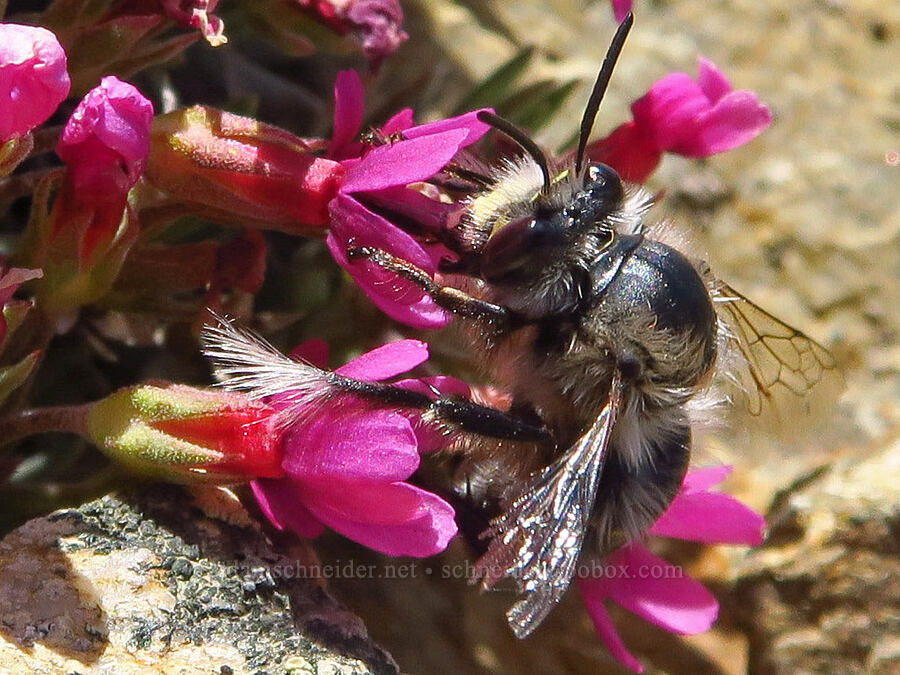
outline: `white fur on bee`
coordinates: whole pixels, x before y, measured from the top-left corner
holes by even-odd
[[[341,390],[333,383],[331,374],[308,363],[294,360],[284,355],[264,339],[251,331],[236,326],[226,319],[214,315],[217,321],[216,325],[207,325],[202,332],[203,353],[212,361],[220,385],[229,390],[244,392],[253,400],[277,399],[280,422],[284,424],[293,423],[318,409]]]

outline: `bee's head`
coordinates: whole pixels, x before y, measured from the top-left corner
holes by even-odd
[[[590,165],[584,173],[582,189],[576,189],[569,200],[560,205],[552,199],[538,200],[532,214],[519,217],[504,225],[491,235],[481,253],[480,270],[482,278],[492,283],[513,283],[538,276],[541,270],[572,249],[586,233],[601,233],[601,244],[613,234],[608,219],[622,204],[624,197],[623,185],[617,173],[609,166],[600,163]]]

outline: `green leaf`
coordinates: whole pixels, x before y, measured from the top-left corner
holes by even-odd
[[[558,112],[561,106],[577,84],[575,80],[559,85],[552,81],[544,80],[524,88],[497,106],[498,110],[512,122],[530,131],[535,132],[550,122]]]
[[[471,110],[493,106],[498,101],[510,95],[516,79],[520,76],[529,65],[534,54],[534,47],[528,46],[521,50],[512,58],[500,66],[480,84],[475,87],[457,106],[452,115],[458,115]]]
[[[13,392],[25,383],[35,366],[39,362],[40,350],[36,350],[28,355],[18,363],[7,367],[0,368],[0,406],[2,406]]]

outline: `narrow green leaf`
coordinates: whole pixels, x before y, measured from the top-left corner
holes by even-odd
[[[34,367],[39,362],[40,350],[36,350],[28,355],[18,363],[7,367],[0,368],[0,406],[2,406],[12,393],[26,382]]]
[[[472,110],[485,107],[491,107],[509,95],[515,81],[529,65],[534,53],[534,47],[527,46],[498,68],[481,83],[474,88],[458,105],[453,114],[457,115]]]

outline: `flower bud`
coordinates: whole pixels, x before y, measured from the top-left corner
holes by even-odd
[[[94,201],[121,198],[131,189],[143,172],[149,150],[149,137],[153,114],[152,104],[135,87],[112,76],[108,76],[84,97],[68,120],[57,147],[57,154],[67,163],[69,179],[82,199],[89,197]]]
[[[94,404],[88,415],[88,437],[109,456],[140,473],[189,482],[208,481],[227,483],[258,477],[273,478],[283,476],[280,434],[271,408],[242,395],[171,384],[151,385],[145,384],[123,389]]]
[[[328,202],[336,195],[344,170],[338,162],[312,155],[314,145],[273,126],[204,106],[196,106],[160,116],[154,121],[147,178],[152,184],[179,199],[205,218],[298,234],[319,233],[328,222]]]
[[[0,102],[0,142],[24,135],[40,124],[47,120],[69,93],[70,81],[67,71],[66,55],[53,33],[41,27],[12,24],[0,24]]]

